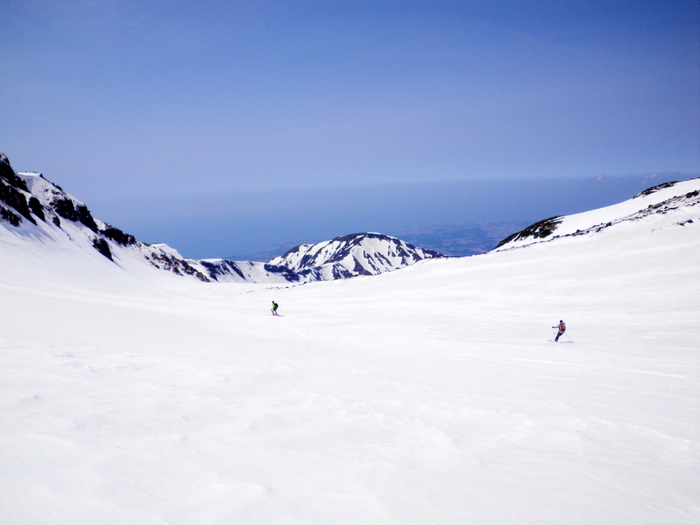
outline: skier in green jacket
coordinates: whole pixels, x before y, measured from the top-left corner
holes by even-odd
[[[275,301],[272,301],[272,309],[271,307],[272,315],[278,316],[279,314],[277,313],[278,305]]]

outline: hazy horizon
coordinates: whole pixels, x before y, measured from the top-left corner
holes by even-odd
[[[18,171],[40,171],[95,210],[95,214],[150,242],[167,242],[191,257],[252,253],[291,239],[325,238],[368,229],[390,232],[436,224],[479,220],[494,207],[491,195],[525,180],[543,180],[522,185],[529,205],[511,199],[520,220],[576,211],[630,197],[607,186],[584,183],[580,192],[572,181],[640,177],[656,173],[700,174],[700,5],[696,0],[641,1],[523,2],[384,0],[373,2],[325,1],[154,2],[147,0],[11,0],[0,2],[0,15],[7,29],[0,34],[0,123],[0,147]],[[462,205],[481,213],[462,213]]]
[[[343,188],[306,189],[283,189],[275,191],[201,195],[185,197],[86,203],[95,216],[134,235],[143,242],[168,244],[189,258],[236,258],[272,250],[276,247],[322,241],[350,233],[375,232],[395,236],[403,232],[460,224],[516,222],[526,225],[554,215],[569,215],[614,204],[630,198],[649,187],[666,182],[692,178],[693,174],[663,173],[652,176],[586,177],[571,179],[542,179],[370,185],[359,185]]]

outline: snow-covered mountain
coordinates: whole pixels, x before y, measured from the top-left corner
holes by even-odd
[[[363,275],[374,275],[403,268],[426,259],[444,257],[437,252],[419,248],[396,238],[378,233],[358,233],[344,236],[320,243],[299,245],[281,256],[272,259],[269,263],[216,259],[196,261],[187,259],[189,264],[217,282],[302,283],[342,279]]]
[[[87,206],[58,186],[50,182],[39,173],[27,172],[15,173],[6,155],[0,154],[0,224],[9,225],[9,229],[25,242],[53,243],[53,247],[62,250],[76,250],[92,255],[96,253],[118,265],[126,259],[145,262],[151,267],[181,275],[190,276],[203,281],[209,280],[205,275],[194,268],[179,254],[167,245],[159,244],[151,245],[139,242],[132,236],[93,217]]]
[[[378,234],[355,234],[314,245],[303,245],[268,263],[220,259],[198,260],[184,258],[175,249],[163,244],[145,244],[115,227],[94,218],[86,205],[38,173],[25,172],[15,173],[5,155],[0,155],[0,223],[6,223],[26,240],[33,238],[49,239],[64,249],[71,249],[87,252],[93,256],[95,251],[113,263],[123,265],[126,261],[146,264],[151,267],[204,281],[269,283],[304,282],[339,279],[362,275],[373,275],[402,268],[427,258],[441,257],[437,252],[423,250],[392,237]]]
[[[696,178],[681,182],[665,183],[648,189],[628,200],[614,205],[573,215],[552,217],[535,223],[521,231],[510,235],[498,244],[496,251],[522,247],[543,242],[547,242],[566,237],[596,234],[613,227],[623,227],[628,223],[654,220],[657,227],[682,226],[698,221],[700,210],[700,179]]]
[[[340,525],[371,524],[649,524],[682,525],[700,523],[700,355],[700,234],[699,207],[686,197],[700,188],[700,181],[690,181],[633,199],[628,210],[618,207],[562,218],[559,231],[542,242],[472,257],[435,259],[376,277],[273,287],[260,284],[203,282],[152,269],[114,248],[112,262],[86,240],[82,251],[60,241],[67,234],[79,240],[82,230],[59,214],[60,231],[47,213],[47,229],[27,191],[20,194],[27,206],[4,206],[4,215],[22,217],[23,228],[0,222],[0,400],[0,523],[8,525],[214,523]],[[567,345],[546,342],[559,318],[567,322]],[[281,317],[269,315],[270,300],[280,303]],[[598,232],[572,235],[597,225],[607,226]],[[608,223],[634,214],[637,219]]]
[[[301,277],[313,280],[328,280],[339,279],[361,275],[375,275],[410,265],[422,260],[443,257],[435,251],[422,249],[396,238],[376,233],[360,233],[339,237],[322,243],[301,245],[270,261],[271,265],[289,269]]]

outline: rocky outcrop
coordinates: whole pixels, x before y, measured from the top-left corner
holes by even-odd
[[[74,241],[76,235],[82,235],[86,243],[107,259],[114,262],[118,256],[132,256],[140,258],[156,268],[168,271],[178,275],[188,275],[203,281],[210,280],[205,274],[196,269],[174,251],[160,245],[150,245],[138,242],[133,236],[95,218],[86,205],[76,199],[61,188],[47,180],[39,173],[24,172],[16,173],[5,155],[0,154],[0,221],[4,221],[17,228],[21,228],[25,219],[34,226],[38,225],[37,219],[51,223],[45,227],[58,229]],[[72,225],[71,234],[65,231],[68,225]]]
[[[535,223],[530,226],[503,239],[496,247],[497,248],[512,242],[526,240],[529,238],[533,240],[539,239],[543,239],[553,234],[557,227],[561,222],[563,218],[562,216],[556,216]]]
[[[0,218],[9,222],[14,226],[19,226],[23,218],[36,225],[36,221],[31,212],[41,219],[45,220],[44,214],[39,203],[31,194],[24,181],[15,173],[10,164],[9,160],[4,154],[0,154]]]

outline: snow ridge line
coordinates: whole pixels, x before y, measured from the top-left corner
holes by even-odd
[[[546,242],[551,242],[557,239],[587,235],[591,233],[597,233],[606,229],[624,222],[641,220],[652,215],[660,214],[664,214],[682,207],[690,208],[700,204],[700,190],[695,190],[684,195],[676,196],[655,204],[650,204],[648,207],[623,217],[604,223],[600,223],[585,229],[562,235],[556,235],[529,243],[518,246],[514,246],[493,250],[496,251],[507,251],[519,249]],[[694,223],[692,219],[685,221],[676,223],[673,225],[683,226]]]

